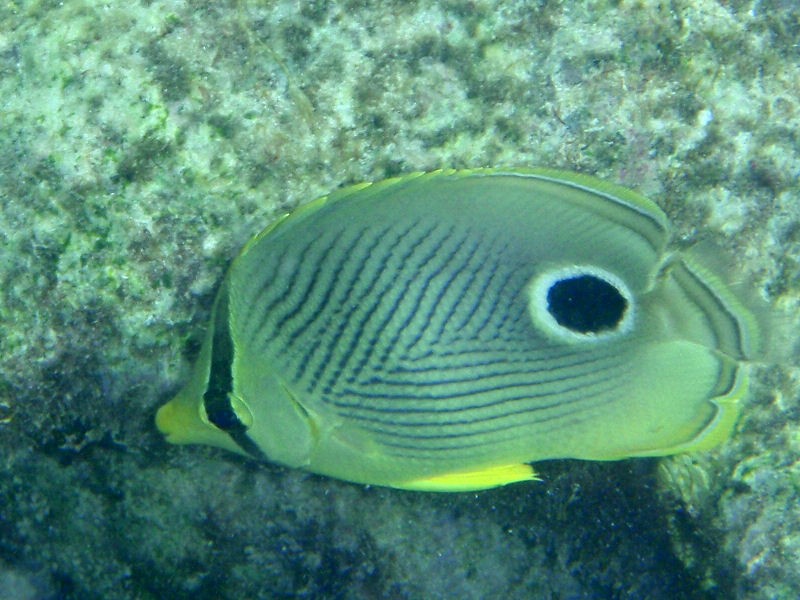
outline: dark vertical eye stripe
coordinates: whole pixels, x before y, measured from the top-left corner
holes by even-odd
[[[228,413],[233,414],[228,395],[233,389],[233,377],[231,369],[233,358],[233,346],[230,333],[228,304],[227,279],[223,283],[214,308],[213,335],[209,373],[207,386],[203,397],[206,413],[211,421],[216,424],[217,420],[216,415],[220,415],[219,420],[223,420]]]
[[[203,404],[208,420],[221,430],[225,431],[238,446],[253,458],[266,459],[262,450],[246,434],[247,429],[237,416],[231,404],[230,395],[233,389],[233,381],[232,366],[234,351],[231,337],[228,304],[227,279],[223,281],[222,288],[218,294],[214,312],[215,317],[213,323],[214,330],[207,388],[203,396]]]

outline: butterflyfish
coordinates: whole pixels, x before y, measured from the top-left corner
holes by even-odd
[[[701,251],[673,249],[668,218],[654,203],[632,191],[584,175],[544,169],[479,169],[419,173],[339,190],[294,210],[250,240],[229,268],[217,294],[210,323],[192,377],[176,397],[158,411],[156,424],[170,442],[209,444],[288,466],[357,483],[430,491],[476,490],[537,478],[530,463],[555,458],[605,460],[664,455],[711,448],[729,436],[748,385],[747,362],[758,351],[761,329],[754,313],[717,271],[704,264]]]

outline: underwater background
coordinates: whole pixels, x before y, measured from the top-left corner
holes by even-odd
[[[557,460],[536,465],[543,481],[476,493],[436,495],[366,487],[261,464],[208,447],[167,445],[153,424],[154,411],[188,379],[223,270],[245,241],[285,211],[345,184],[443,167],[538,165],[576,170],[628,186],[651,197],[669,214],[681,245],[708,238],[720,246],[743,281],[774,303],[791,338],[800,325],[800,7],[794,0],[575,1],[218,2],[145,1],[111,2],[22,0],[0,6],[0,599],[99,598],[788,598],[800,598],[800,384],[796,367],[756,365],[752,390],[733,438],[712,453],[604,464]]]

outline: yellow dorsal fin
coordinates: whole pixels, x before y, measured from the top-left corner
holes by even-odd
[[[474,471],[455,472],[392,484],[396,488],[420,491],[445,492],[474,491],[486,489],[523,481],[539,480],[533,468],[527,464],[511,464],[490,467]]]

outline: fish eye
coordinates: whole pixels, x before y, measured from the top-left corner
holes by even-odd
[[[544,272],[534,279],[529,291],[529,309],[534,323],[546,333],[562,339],[596,341],[620,335],[629,331],[632,326],[634,309],[632,295],[627,285],[617,276],[601,268],[583,265],[563,268]]]

